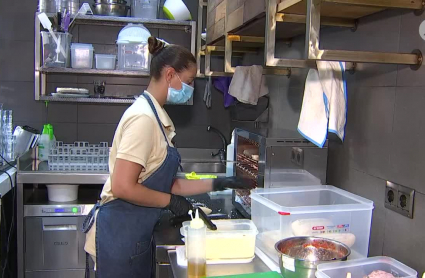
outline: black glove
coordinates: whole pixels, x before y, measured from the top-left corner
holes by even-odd
[[[228,189],[241,189],[250,190],[255,188],[255,183],[251,180],[233,176],[234,177],[218,178],[214,179],[213,182],[213,191],[222,191]]]
[[[193,210],[193,207],[191,203],[184,197],[176,195],[171,194],[170,204],[165,208],[168,209],[176,216],[184,216],[188,214],[189,210]]]

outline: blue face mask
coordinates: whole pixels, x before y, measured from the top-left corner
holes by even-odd
[[[182,82],[181,81],[182,87],[180,90],[175,89],[170,86],[169,86],[168,90],[167,101],[169,103],[177,104],[181,104],[185,103],[192,97],[194,89],[193,87]],[[177,75],[177,76],[181,82],[180,77]]]

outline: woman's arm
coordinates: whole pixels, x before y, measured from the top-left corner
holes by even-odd
[[[176,179],[172,187],[172,194],[183,196],[191,196],[205,193],[209,192],[213,190],[212,181],[214,181],[210,179],[198,180],[196,180]]]
[[[138,183],[139,175],[144,168],[139,164],[118,158],[115,162],[114,169],[111,179],[112,192],[115,198],[119,198],[134,204],[142,206],[163,208],[169,205],[170,201],[171,195],[166,193],[161,192],[150,189]]]

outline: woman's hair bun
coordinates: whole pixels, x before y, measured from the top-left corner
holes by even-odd
[[[149,52],[153,55],[155,55],[159,53],[166,45],[164,41],[160,40],[155,37],[152,36],[148,38],[148,44]]]

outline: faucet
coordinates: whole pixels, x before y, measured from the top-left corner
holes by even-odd
[[[223,145],[221,149],[219,149],[217,153],[211,153],[211,156],[214,157],[219,156],[221,164],[222,162],[223,164],[226,160],[226,153],[227,143],[224,135],[217,129],[211,126],[207,126],[207,131],[211,131],[217,134],[221,138],[222,142]]]

